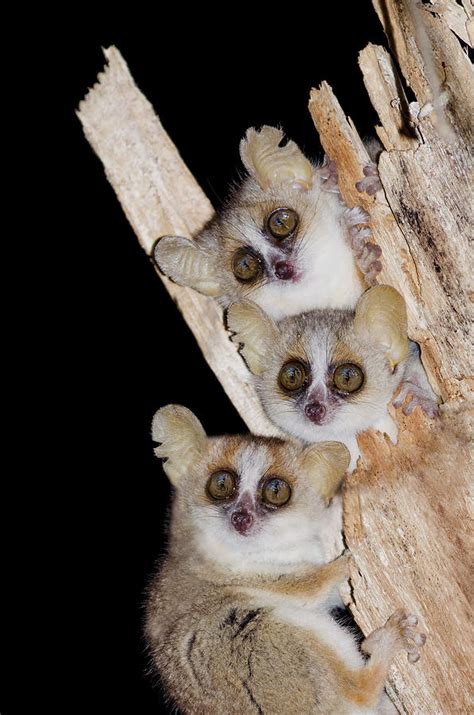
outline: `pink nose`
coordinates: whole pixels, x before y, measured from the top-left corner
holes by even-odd
[[[288,280],[292,278],[294,274],[294,268],[292,264],[288,262],[284,261],[278,261],[274,267],[275,274],[279,279],[284,280]]]
[[[323,420],[326,413],[326,408],[321,402],[316,401],[306,405],[305,409],[305,413],[308,418],[313,422],[319,425]]]
[[[245,535],[251,527],[254,520],[252,514],[245,510],[236,511],[232,514],[231,518],[231,522],[234,527],[240,534]]]

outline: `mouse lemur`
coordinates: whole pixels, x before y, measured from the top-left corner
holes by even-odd
[[[313,310],[328,311],[329,322],[335,309],[354,310],[359,299],[369,285],[374,284],[381,267],[379,247],[372,242],[367,215],[359,208],[348,209],[341,200],[332,163],[321,167],[310,162],[292,140],[281,146],[283,132],[273,127],[265,126],[259,131],[249,129],[240,145],[240,154],[248,174],[239,188],[234,190],[225,206],[194,240],[173,236],[162,237],[155,246],[154,259],[161,271],[178,283],[215,297],[225,310],[233,303],[251,299],[275,322]],[[437,399],[429,384],[420,359],[418,346],[412,341],[403,372],[403,380],[397,380],[394,389],[401,387],[394,404],[398,407],[411,397],[403,409],[407,415],[418,405],[431,417],[437,412]],[[393,396],[385,390],[383,410]],[[291,330],[291,322],[281,323],[282,330]],[[373,176],[359,183],[367,189]]]
[[[272,320],[261,308],[251,301],[243,301],[232,304],[227,311],[227,324],[232,336],[254,377],[254,383],[262,405],[269,419],[285,432],[306,442],[337,439],[347,445],[352,455],[351,470],[355,467],[359,451],[356,438],[357,434],[371,427],[386,433],[396,442],[397,428],[386,407],[395,390],[406,378],[407,370],[413,372],[413,362],[417,355],[411,352],[416,345],[408,340],[405,302],[400,294],[390,286],[378,285],[368,290],[359,298],[355,310],[318,310],[278,321]]]
[[[363,656],[352,633],[341,627],[331,616],[331,608],[339,602],[338,585],[348,578],[349,557],[344,555],[330,562],[325,549],[326,535],[332,529],[334,500],[349,462],[348,450],[339,442],[324,442],[304,448],[278,440],[247,435],[208,438],[196,417],[185,407],[170,405],[158,411],[153,422],[153,439],[161,444],[155,453],[166,460],[163,467],[175,490],[170,528],[168,553],[148,591],[146,633],[150,655],[171,701],[184,713],[275,713],[381,713],[396,712],[383,691],[390,661],[400,650],[407,650],[409,660],[415,663],[426,637],[416,629],[417,617],[399,610],[362,642]]]
[[[283,131],[265,125],[260,131],[250,128],[240,145],[240,154],[248,175],[239,187],[233,191],[224,207],[194,240],[166,235],[157,241],[154,251],[154,260],[162,272],[178,283],[215,297],[224,308],[236,300],[251,298],[273,318],[278,319],[316,308],[350,308],[381,269],[380,248],[370,241],[368,218],[361,208],[349,209],[343,204],[337,188],[333,167],[313,165],[291,140],[282,147]]]

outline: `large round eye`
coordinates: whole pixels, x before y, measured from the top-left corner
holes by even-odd
[[[294,210],[287,208],[278,208],[269,215],[267,219],[267,228],[274,238],[281,240],[292,234],[296,228],[298,223],[298,215]]]
[[[206,489],[210,497],[216,500],[221,500],[230,499],[234,494],[236,487],[235,475],[227,471],[217,471],[211,475],[207,483]]]
[[[266,504],[277,507],[282,506],[288,502],[291,496],[291,489],[288,483],[283,479],[276,477],[272,477],[264,483],[262,490],[262,499]]]
[[[364,381],[364,374],[360,367],[354,364],[348,363],[338,366],[336,369],[333,376],[333,382],[336,388],[340,391],[349,393],[354,392],[360,388]]]
[[[295,391],[304,386],[307,381],[307,372],[305,366],[300,361],[291,361],[283,365],[279,373],[278,380],[283,388],[290,391]]]
[[[257,255],[247,248],[241,247],[234,253],[232,261],[232,269],[234,274],[238,280],[246,282],[254,280],[258,277],[261,272],[262,268],[261,262]]]

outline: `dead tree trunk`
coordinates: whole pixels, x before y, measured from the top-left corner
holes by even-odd
[[[395,414],[401,434],[396,448],[380,434],[369,433],[360,438],[364,463],[347,481],[345,492],[345,538],[355,557],[356,567],[352,575],[352,610],[365,633],[377,626],[397,607],[403,606],[419,614],[429,636],[421,662],[415,667],[399,657],[392,670],[388,691],[401,713],[472,713],[473,701],[470,685],[472,629],[469,613],[469,545],[468,481],[472,467],[469,452],[470,329],[473,294],[467,253],[472,221],[469,180],[474,90],[471,67],[455,34],[469,42],[468,0],[461,6],[450,0],[439,0],[419,9],[403,0],[373,0],[392,48],[392,57],[383,48],[369,45],[358,58],[367,89],[382,124],[376,129],[385,149],[378,163],[383,190],[374,198],[361,196],[353,188],[369,158],[352,122],[346,118],[328,84],[311,93],[310,110],[326,151],[337,163],[342,193],[349,206],[362,203],[370,215],[375,239],[382,245],[384,262],[383,281],[400,289],[408,304],[410,335],[422,345],[424,363],[433,386],[444,400],[439,418],[429,422],[418,409],[408,418]],[[187,169],[146,99],[137,89],[120,54],[114,47],[104,51],[109,64],[80,107],[79,116],[88,139],[104,164],[106,173],[145,251],[149,253],[156,237],[169,233],[193,236],[213,214],[211,205]],[[162,279],[194,334],[208,362],[252,432],[275,435],[276,431],[265,419],[251,387],[249,375],[223,327],[221,312],[212,300]],[[409,102],[403,86],[414,92],[417,102]]]

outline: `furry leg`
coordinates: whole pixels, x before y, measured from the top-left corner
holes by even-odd
[[[354,674],[352,684],[353,689],[347,693],[347,697],[359,705],[367,707],[375,707],[382,700],[385,682],[392,659],[402,650],[406,651],[410,662],[415,663],[420,657],[419,649],[426,643],[426,635],[416,630],[418,621],[417,617],[400,609],[389,618],[384,626],[373,631],[362,643],[362,651],[370,655],[369,661],[358,673]]]

